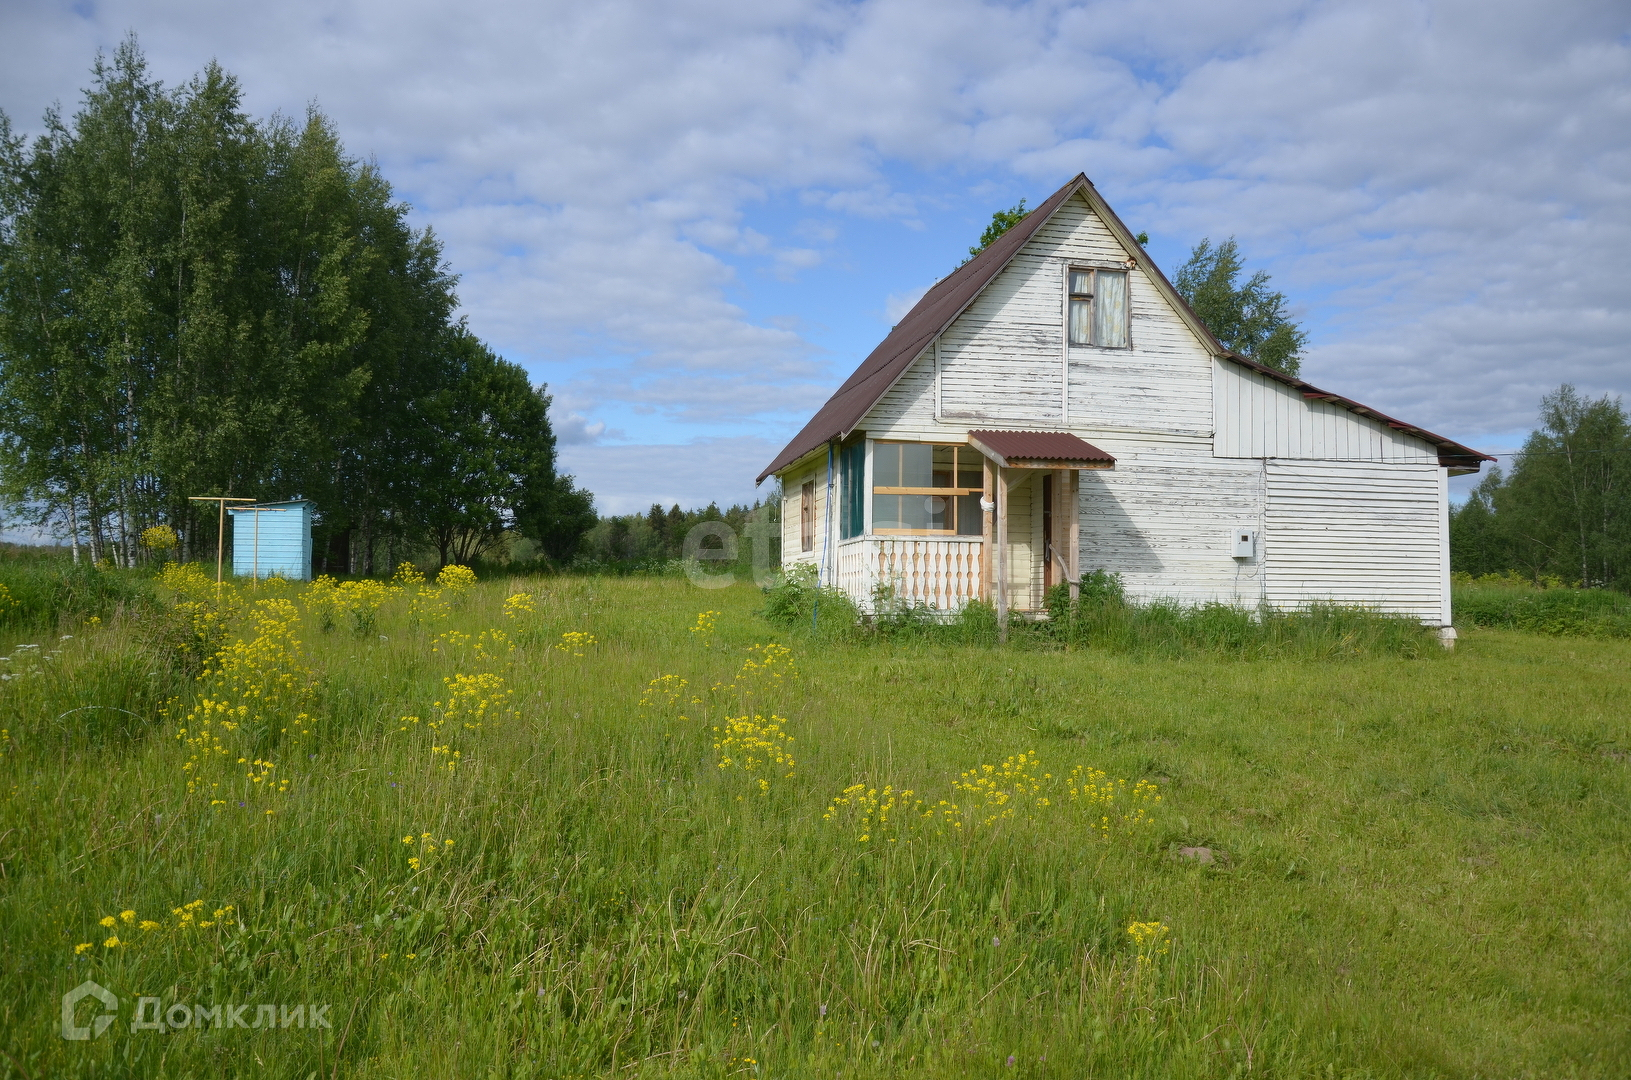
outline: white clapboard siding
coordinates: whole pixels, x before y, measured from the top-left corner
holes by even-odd
[[[961,441],[968,425],[954,428],[937,422],[934,413],[934,392],[935,364],[932,346],[920,355],[873,407],[858,426],[871,438],[913,440],[927,438],[947,439],[949,433],[953,433],[948,441]]]
[[[1214,369],[1217,427],[1215,444],[1217,456],[1315,460],[1437,463],[1437,448],[1423,440],[1328,402],[1305,399],[1300,391],[1262,374],[1232,363],[1217,361]]]
[[[1031,499],[1030,514],[1030,559],[1027,580],[1028,607],[1033,610],[1040,610],[1045,607],[1046,599],[1045,572],[1046,536],[1044,528],[1044,503],[1042,490],[1043,478],[1047,474],[1038,470],[1026,484]]]
[[[1209,435],[1213,428],[1211,355],[1166,301],[1145,271],[1139,267],[1128,274],[1131,348],[1118,349],[1076,346],[1070,347],[1070,423],[1074,425]],[[1063,321],[1064,272],[1068,262],[1119,263],[1129,256],[1083,199],[1069,200],[1026,246],[1026,254],[1035,253],[1040,263],[1038,276],[1047,280],[1056,320]]]
[[[938,357],[940,416],[977,421],[1034,425],[1066,423],[1063,396],[1064,272],[1068,263],[1122,264],[1129,256],[1083,198],[1068,200],[940,339]],[[1211,358],[1162,297],[1142,268],[1129,273],[1132,348],[1126,349],[1071,348],[1069,423],[1210,434],[1212,426]]]
[[[803,465],[795,472],[784,475],[783,484],[782,531],[782,558],[784,563],[817,563],[823,558],[824,548],[836,534],[836,523],[830,522],[827,516],[827,466],[824,454],[816,456],[814,464]],[[803,484],[810,481],[815,481],[815,534],[813,551],[802,551],[801,536],[801,502]]]
[[[1376,464],[1333,462],[1270,462],[1265,465],[1267,499],[1262,547],[1266,560],[1266,600],[1276,607],[1293,607],[1318,600],[1369,606],[1385,611],[1411,615],[1435,625],[1448,622],[1444,599],[1442,522],[1445,511],[1440,469],[1434,464]]]
[[[1048,288],[1049,275],[1037,272],[1037,258],[1023,251],[939,337],[938,354],[941,414],[994,422],[1059,423],[1063,421],[1060,298],[1056,289]]]
[[[1107,438],[1098,443],[1118,458],[1114,470],[1082,470],[1079,483],[1080,565],[1084,573],[1100,569],[1119,574],[1129,596],[1141,600],[1168,600],[1187,605],[1214,602],[1255,606],[1263,595],[1259,560],[1233,558],[1232,533],[1239,528],[1261,529],[1263,477],[1260,462],[1224,462],[1211,457],[1203,442],[1186,447],[1151,447]]]
[[[978,598],[982,587],[982,544],[980,540],[905,537],[897,538],[866,537],[843,541],[838,548],[836,583],[869,613],[876,585],[886,585],[897,600],[946,612],[958,611],[968,600]]]

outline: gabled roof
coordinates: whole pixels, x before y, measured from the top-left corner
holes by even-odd
[[[758,483],[834,439],[846,437],[930,343],[948,327],[1006,267],[1032,237],[1068,199],[1079,192],[1136,263],[1144,269],[1156,287],[1213,356],[1234,362],[1304,391],[1305,398],[1326,400],[1438,445],[1441,465],[1476,470],[1479,462],[1493,458],[1419,428],[1402,423],[1341,396],[1324,391],[1225,349],[1205,326],[1086,177],[1079,173],[989,246],[931,288],[756,479]]]
[[[931,288],[759,476],[758,482],[835,438],[846,436],[924,349],[978,296],[1080,184],[1086,184],[1086,177],[1080,175],[1051,196],[989,246]]]

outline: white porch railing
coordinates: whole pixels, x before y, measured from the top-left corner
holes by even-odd
[[[891,587],[897,600],[923,604],[946,612],[958,609],[968,600],[982,596],[982,542],[979,538],[955,539],[900,538],[862,538],[841,542],[837,555],[837,584],[866,611],[870,611],[874,587],[881,582]]]

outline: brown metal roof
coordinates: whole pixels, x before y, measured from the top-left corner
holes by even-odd
[[[974,430],[968,433],[969,443],[1002,466],[1021,467],[1062,467],[1095,468],[1113,467],[1115,457],[1072,434],[1060,432]]]
[[[1340,395],[1336,395],[1228,350],[1214,337],[1083,173],[1077,175],[978,255],[933,286],[756,479],[760,482],[830,441],[846,437],[923,350],[961,314],[1068,198],[1080,191],[1108,227],[1212,355],[1233,362],[1303,391],[1304,398],[1325,400],[1438,446],[1440,466],[1477,472],[1481,462],[1496,459],[1415,426],[1406,424]]]

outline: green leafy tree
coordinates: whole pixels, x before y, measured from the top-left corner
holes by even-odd
[[[1237,283],[1245,266],[1233,237],[1215,247],[1205,238],[1193,249],[1190,258],[1176,274],[1175,287],[1215,337],[1227,348],[1257,362],[1295,376],[1300,371],[1301,353],[1308,335],[1287,316],[1285,294],[1269,289],[1269,274],[1257,270],[1242,284]]]
[[[1497,516],[1494,508],[1496,496],[1505,479],[1500,467],[1492,467],[1459,507],[1451,508],[1450,524],[1451,569],[1477,576],[1513,570],[1511,538],[1504,533],[1505,520]]]
[[[1494,490],[1494,513],[1503,520],[1514,564],[1535,576],[1550,574],[1588,586],[1627,587],[1631,570],[1631,424],[1621,401],[1606,396],[1593,402],[1566,384],[1542,399],[1539,428],[1530,434],[1505,483]]]
[[[447,557],[473,558],[520,519],[561,548],[583,533],[586,496],[556,474],[547,398],[454,321],[454,279],[431,232],[415,231],[378,170],[347,156],[331,123],[314,109],[301,124],[280,118],[258,123],[244,111],[238,82],[216,64],[173,90],[151,78],[135,39],[127,39],[108,61],[99,57],[79,108],[70,119],[48,111],[42,134],[27,147],[0,114],[0,497],[87,540],[94,558],[132,562],[142,527],[162,521],[184,533],[192,555],[214,544],[213,520],[202,522],[188,495],[307,496],[318,504],[320,561],[327,570],[373,571],[376,550],[430,541]]]
[[[424,422],[434,436],[420,470],[418,510],[423,528],[437,549],[441,563],[469,563],[495,549],[515,522],[518,509],[523,517],[531,516],[533,501],[546,498],[554,482],[555,439],[547,421],[548,397],[531,385],[523,369],[500,358],[460,325],[449,332],[446,347],[448,364],[442,388],[424,403]]]
[[[1451,515],[1452,568],[1475,574],[1518,571],[1536,581],[1552,576],[1578,585],[1631,589],[1631,421],[1620,399],[1605,396],[1592,401],[1567,383],[1542,399],[1538,425],[1506,473],[1493,469]]]
[[[968,258],[971,259],[979,254],[1026,217],[1028,213],[1025,207],[1026,200],[1022,199],[1008,210],[999,210],[994,213],[991,221],[981,234],[978,245],[968,249]]]

